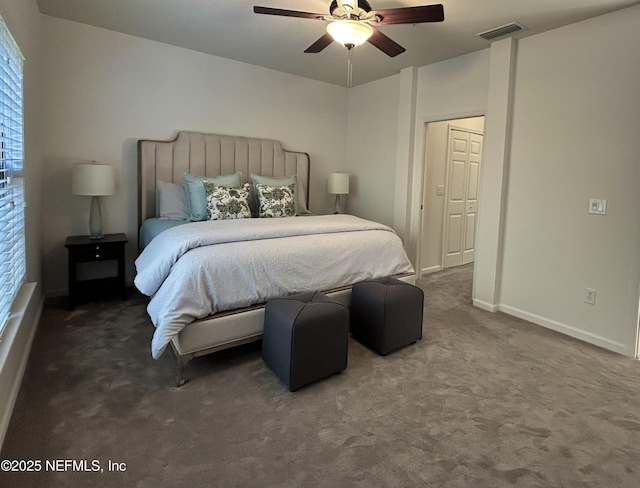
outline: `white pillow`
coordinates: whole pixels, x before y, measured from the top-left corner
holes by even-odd
[[[161,220],[185,220],[189,218],[189,209],[184,186],[173,183],[169,183],[157,180],[158,204],[158,215]]]

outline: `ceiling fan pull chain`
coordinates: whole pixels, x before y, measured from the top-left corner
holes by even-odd
[[[347,88],[350,88],[352,85],[352,68],[353,64],[352,59],[352,54],[353,50],[352,49],[348,49],[347,68]]]

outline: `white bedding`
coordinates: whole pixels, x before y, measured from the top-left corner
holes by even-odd
[[[355,283],[362,280],[413,271],[401,241],[390,227],[348,215],[329,215],[266,219],[249,219],[195,222],[163,231],[148,245],[136,261],[137,274],[134,283],[141,292],[152,297],[147,309],[156,328],[152,343],[152,356],[158,359],[172,339],[190,322],[219,312],[266,302],[270,299],[304,291],[325,290]]]

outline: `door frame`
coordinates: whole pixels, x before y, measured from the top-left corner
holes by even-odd
[[[422,274],[422,251],[423,215],[425,203],[424,193],[428,183],[426,179],[427,151],[426,138],[428,123],[445,122],[453,123],[457,120],[469,118],[484,117],[486,122],[486,115],[484,111],[472,111],[468,112],[447,114],[431,117],[424,117],[420,119],[420,126],[416,128],[415,136],[415,156],[412,170],[410,174],[408,191],[412,193],[411,204],[408,208],[407,223],[408,221],[407,235],[405,245],[414,250],[416,278],[420,278]],[[482,181],[482,168],[481,170],[480,185]],[[483,161],[484,159],[484,150],[485,144],[483,144]],[[412,239],[412,227],[415,233]],[[475,286],[475,270],[473,281]],[[476,234],[476,248],[477,246],[477,232]],[[415,215],[412,208],[416,209]],[[414,195],[419,195],[417,199]]]
[[[446,251],[445,246],[448,236],[447,212],[449,201],[451,161],[450,162],[451,139],[451,134],[453,130],[480,135],[484,138],[484,132],[455,126],[455,125],[449,122],[447,132],[447,161],[445,171],[445,180],[444,199],[443,214],[441,234],[441,245],[440,268],[442,270],[446,268],[444,267]],[[483,153],[481,156],[480,170],[481,172],[482,165]],[[474,250],[476,238],[474,232]],[[478,191],[479,193],[479,180],[478,182]],[[476,215],[476,225],[477,223],[477,213]],[[482,146],[484,151],[484,142]],[[480,200],[478,193],[478,201]],[[425,156],[426,154],[426,147],[425,149]]]

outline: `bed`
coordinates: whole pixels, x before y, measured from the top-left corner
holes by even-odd
[[[309,154],[284,150],[279,141],[182,131],[171,141],[138,140],[138,204],[139,244],[142,250],[136,261],[136,287],[151,298],[147,309],[155,328],[151,354],[157,359],[169,346],[177,356],[177,385],[186,383],[188,363],[192,358],[261,339],[265,302],[272,298],[302,291],[320,290],[348,305],[351,285],[358,281],[392,274],[413,283],[415,275],[399,238],[387,226],[346,215],[313,216],[308,214],[310,167]],[[293,178],[296,182],[296,216],[278,219],[254,218],[197,222],[159,220],[158,188],[160,184],[183,184],[183,174],[216,177],[241,173],[242,184],[249,183],[253,174],[266,178]],[[159,227],[149,233],[149,223]]]

